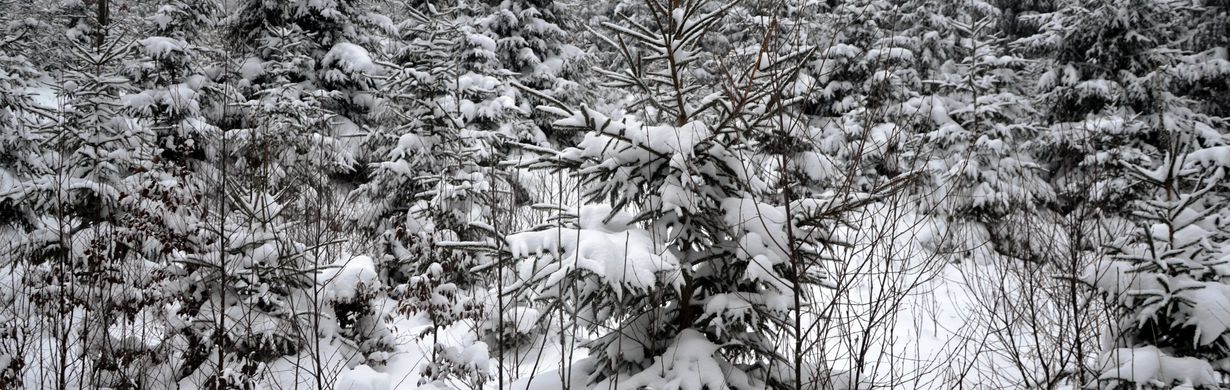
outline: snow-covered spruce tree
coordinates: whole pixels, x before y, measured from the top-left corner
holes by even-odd
[[[138,40],[133,46],[133,55],[125,64],[124,74],[133,84],[136,90],[122,97],[126,115],[144,120],[156,137],[151,146],[149,166],[128,178],[129,185],[137,192],[125,203],[126,211],[145,236],[156,240],[148,243],[149,249],[156,249],[164,254],[174,251],[194,253],[199,251],[195,237],[201,219],[200,194],[206,192],[204,179],[199,171],[206,168],[210,144],[218,135],[216,127],[208,123],[202,112],[210,82],[205,74],[203,49],[184,39],[196,41],[203,27],[208,27],[215,13],[209,2],[194,3],[172,2],[161,7],[149,19],[152,36]]]
[[[815,78],[813,90],[816,95],[808,99],[807,113],[825,117],[839,117],[857,108],[862,100],[861,83],[868,78],[863,63],[864,54],[883,35],[875,21],[887,21],[886,15],[890,10],[890,3],[873,0],[859,0],[840,3],[824,17],[817,16],[808,27],[813,30],[825,29],[822,36],[833,40],[813,61],[809,74]]]
[[[573,44],[575,36],[571,34],[575,19],[569,17],[562,4],[552,0],[503,0],[487,11],[488,15],[479,18],[478,23],[495,42],[495,55],[502,68],[512,72],[512,80],[537,92],[529,95],[517,102],[523,112],[528,112],[532,126],[537,127],[528,134],[541,134],[543,138],[527,140],[537,144],[566,142],[570,144],[575,141],[575,134],[559,133],[550,126],[553,119],[532,111],[535,105],[550,103],[536,97],[540,95],[548,99],[567,102],[581,102],[587,94],[580,82],[586,75],[581,65],[585,60],[584,52]]]
[[[1230,213],[1230,199],[1225,177],[1230,166],[1230,150],[1223,135],[1212,141],[1199,139],[1211,117],[1174,115],[1164,123],[1152,123],[1163,128],[1170,142],[1164,153],[1145,165],[1132,165],[1133,178],[1145,186],[1148,195],[1130,204],[1130,211],[1137,224],[1137,232],[1115,244],[1115,251],[1087,269],[1083,279],[1103,294],[1116,319],[1102,336],[1101,371],[1097,379],[1109,388],[1220,388],[1228,371],[1223,362],[1230,356],[1230,319],[1226,308],[1230,306],[1230,285],[1225,257],[1230,236],[1226,221]],[[1191,102],[1175,101],[1181,107],[1191,106]]]
[[[27,280],[40,285],[36,297],[54,330],[53,343],[65,343],[53,348],[68,359],[41,368],[45,370],[64,370],[63,374],[42,378],[57,386],[72,382],[82,385],[114,387],[147,386],[165,380],[165,371],[157,369],[157,362],[163,359],[162,306],[168,298],[158,286],[166,281],[168,264],[161,256],[173,243],[160,241],[168,235],[137,212],[150,204],[136,183],[144,181],[136,178],[153,168],[152,146],[156,136],[145,121],[129,115],[124,96],[132,91],[130,80],[122,76],[120,64],[129,53],[130,43],[105,36],[101,45],[73,45],[70,52],[75,58],[55,90],[61,101],[59,122],[45,128],[48,150],[43,156],[42,172],[22,185],[25,197],[36,200],[32,205],[46,214],[30,237],[44,248],[45,257]]]
[[[174,293],[166,287],[175,272],[166,255],[184,247],[193,227],[191,219],[181,219],[190,210],[192,195],[165,171],[155,150],[156,133],[133,82],[145,83],[142,74],[148,62],[138,58],[144,47],[106,36],[100,46],[94,38],[70,42],[70,50],[63,51],[74,60],[60,65],[67,70],[57,82],[56,93],[60,98],[56,120],[11,137],[20,159],[12,164],[21,181],[5,189],[6,204],[14,206],[23,219],[21,239],[13,244],[28,249],[30,269],[17,271],[25,277],[20,288],[31,288],[32,294],[14,305],[37,304],[43,315],[25,319],[27,336],[54,346],[27,366],[37,386],[60,386],[74,383],[85,386],[146,387],[169,383],[175,375],[165,363],[175,351],[167,342],[171,334],[163,325],[176,314],[163,309]],[[15,115],[13,125],[31,126],[32,112]],[[15,91],[11,101],[16,105],[29,104],[24,91]],[[22,139],[37,142],[33,150],[20,145]],[[23,75],[22,69],[13,69],[12,76]]]
[[[506,136],[486,127],[502,123],[486,115],[503,115],[502,103],[465,100],[475,92],[494,99],[507,99],[488,89],[495,87],[507,88],[495,79],[477,75],[459,64],[457,53],[472,53],[474,39],[465,27],[472,21],[457,9],[409,8],[409,17],[398,25],[398,35],[380,85],[388,104],[379,125],[373,127],[364,144],[370,155],[370,179],[350,194],[362,206],[351,218],[377,239],[376,264],[400,313],[425,315],[432,326],[421,335],[432,339],[431,361],[422,367],[422,382],[448,387],[451,382],[479,386],[491,375],[485,366],[466,359],[486,356],[487,347],[475,333],[474,344],[458,346],[441,341],[439,334],[454,326],[475,326],[488,310],[482,278],[472,270],[486,261],[471,249],[493,245],[497,191],[503,172],[490,164],[498,158],[498,145]],[[391,347],[392,339],[382,341]]]
[[[921,87],[918,68],[920,59],[914,51],[920,44],[915,37],[903,35],[898,23],[903,15],[891,2],[879,0],[857,0],[842,3],[816,23],[824,29],[822,35],[828,42],[821,42],[822,52],[810,61],[809,79],[804,85],[808,95],[808,106],[804,112],[818,118],[824,131],[817,141],[823,153],[832,157],[836,172],[826,179],[855,189],[870,190],[892,177],[912,169],[914,161],[906,146],[917,130],[914,125],[921,123],[910,113],[902,111],[903,104],[918,95]]]
[[[350,217],[362,232],[378,238],[377,261],[382,279],[392,286],[403,284],[415,272],[401,267],[412,267],[412,243],[405,242],[407,225],[414,233],[431,226],[422,226],[407,217],[428,211],[426,205],[416,205],[418,195],[428,189],[418,178],[431,173],[428,148],[420,148],[420,137],[427,135],[434,129],[455,126],[455,117],[441,108],[439,101],[448,95],[455,68],[451,60],[455,35],[442,15],[431,15],[411,8],[407,19],[396,25],[388,52],[389,62],[379,64],[389,69],[379,79],[379,88],[389,104],[377,126],[364,139],[361,161],[369,162],[367,169],[370,178],[350,194],[357,204]]]
[[[761,165],[788,167],[775,162],[799,156],[798,150],[780,148],[783,143],[760,142],[755,133],[774,131],[789,135],[790,129],[775,129],[767,119],[782,112],[780,90],[797,70],[781,71],[799,62],[797,57],[756,55],[716,90],[696,84],[694,68],[711,57],[696,48],[731,5],[688,0],[671,5],[650,1],[645,25],[628,18],[624,23],[605,25],[617,35],[604,38],[625,56],[624,71],[604,71],[613,86],[623,88],[639,98],[626,116],[616,119],[590,108],[542,108],[564,117],[554,124],[588,131],[579,146],[545,155],[527,166],[554,169],[573,169],[582,184],[584,201],[592,203],[560,214],[558,221],[507,237],[509,251],[518,260],[517,281],[508,289],[548,309],[576,313],[574,321],[597,337],[585,342],[592,359],[571,375],[585,375],[596,388],[715,389],[794,388],[795,360],[781,353],[782,342],[798,331],[791,310],[806,304],[807,293],[793,294],[825,284],[829,274],[820,261],[832,237],[830,227],[837,209],[855,206],[843,198],[782,197],[780,190],[796,184],[777,170],[765,170]]]
[[[453,125],[436,129],[442,137],[432,153],[444,169],[425,177],[431,189],[421,195],[434,200],[430,203],[433,210],[438,205],[449,207],[431,213],[437,230],[436,246],[447,248],[456,262],[450,268],[460,273],[480,269],[489,273],[485,280],[499,279],[501,268],[487,252],[498,244],[499,230],[508,227],[511,216],[526,199],[524,189],[513,190],[513,183],[498,164],[509,156],[511,142],[535,145],[549,144],[548,136],[530,118],[530,108],[524,94],[516,85],[517,76],[526,69],[510,70],[504,59],[515,60],[518,66],[528,64],[527,59],[503,56],[508,45],[515,44],[517,37],[503,37],[495,30],[507,27],[497,18],[489,18],[484,12],[503,14],[499,9],[512,6],[503,4],[495,8],[474,9],[459,13],[455,21],[459,35],[455,38],[456,72],[451,80],[448,94],[436,102],[442,111],[452,117]],[[473,272],[457,279],[457,287],[472,296],[453,305],[466,316],[473,316],[476,310],[481,312],[478,334],[490,351],[498,356],[502,368],[505,354],[515,354],[532,345],[538,335],[530,329],[519,328],[504,320],[511,312],[496,295],[483,297],[494,284],[478,283]],[[458,352],[436,353],[435,358],[446,358],[440,363],[464,374],[464,380],[475,384],[487,380],[488,373],[476,367],[486,364],[474,356],[467,362]],[[550,53],[556,48],[544,47],[542,55]],[[514,28],[506,33],[517,34]]]
[[[188,282],[204,286],[189,292],[197,297],[195,316],[187,319],[190,324],[187,341],[190,352],[184,359],[181,375],[185,384],[207,388],[244,388],[254,385],[264,373],[268,363],[276,359],[299,352],[310,341],[316,339],[315,328],[310,326],[313,317],[328,315],[323,310],[304,312],[313,309],[310,293],[316,282],[313,254],[306,245],[293,241],[287,230],[294,223],[276,194],[236,188],[228,189],[228,211],[206,238],[206,252],[190,255],[181,260],[189,271]]]
[[[206,234],[201,240],[206,252],[186,255],[184,262],[192,288],[188,289],[185,313],[193,318],[182,375],[194,385],[218,386],[254,383],[266,365],[279,359],[310,363],[302,367],[319,387],[327,380],[329,345],[354,336],[355,321],[336,317],[364,304],[372,285],[337,290],[337,267],[347,267],[357,259],[335,251],[341,237],[335,219],[340,189],[354,165],[352,152],[339,137],[351,134],[377,101],[366,94],[374,67],[365,49],[349,42],[363,38],[355,1],[240,1],[234,14],[224,21],[223,35],[238,49],[237,73],[216,66],[211,73],[224,98],[211,101],[206,116],[224,132],[210,147],[218,149],[217,170],[210,172],[216,190],[210,198]],[[337,351],[348,359],[358,352],[343,347]]]
[[[49,13],[48,8],[61,4],[32,4],[28,2],[17,0],[2,0],[0,4],[0,11],[6,15],[6,21],[0,28],[4,28],[4,40],[7,51],[12,52],[19,46],[26,50],[24,53],[27,61],[33,64],[44,63],[47,56],[60,53],[48,53],[52,50],[35,50],[46,46],[40,46],[52,38],[46,31],[51,30],[50,19],[45,16]]]
[[[228,38],[249,53],[240,65],[238,83],[247,100],[246,128],[267,129],[242,136],[244,144],[271,136],[279,142],[255,142],[258,153],[248,150],[244,159],[248,168],[263,165],[270,170],[264,178],[281,184],[286,180],[310,180],[316,184],[300,186],[306,192],[323,190],[331,176],[349,172],[352,168],[352,151],[344,147],[339,137],[352,135],[364,115],[372,110],[376,100],[366,93],[372,86],[374,66],[366,50],[352,42],[360,38],[358,2],[353,0],[319,2],[311,1],[272,2],[242,1],[236,13],[226,20]],[[320,197],[305,194],[295,198],[301,202]],[[270,164],[264,164],[259,159],[272,159]],[[260,145],[277,147],[266,150]],[[319,194],[328,199],[332,194]]]
[[[991,4],[1001,11],[1002,17],[998,19],[996,32],[1005,39],[1005,43],[1033,35],[1039,32],[1039,25],[1028,20],[1037,14],[1053,12],[1056,8],[1056,4],[1064,2],[1053,0],[993,0]]]
[[[0,71],[3,75],[0,79],[0,226],[23,233],[37,217],[27,213],[28,208],[16,204],[17,199],[11,196],[19,192],[18,185],[37,171],[38,160],[37,156],[41,154],[42,134],[35,131],[40,114],[47,114],[35,104],[31,96],[35,80],[43,74],[22,54],[30,49],[30,36],[38,27],[32,23],[18,22],[3,26],[3,33],[0,37]]]
[[[90,44],[98,25],[96,8],[90,6],[97,3],[75,0],[71,1],[41,2],[13,1],[0,2],[4,9],[6,16],[12,16],[12,20],[31,20],[39,25],[39,31],[31,38],[36,47],[51,48],[67,48],[69,43]],[[31,60],[36,63],[46,72],[66,71],[73,58],[66,50],[30,50]]]
[[[1143,163],[1147,155],[1154,155],[1162,129],[1147,124],[1163,113],[1155,103],[1171,93],[1171,88],[1149,73],[1174,61],[1177,52],[1167,44],[1175,37],[1176,5],[1171,3],[1134,0],[1099,1],[1072,0],[1058,3],[1056,12],[1038,15],[1030,20],[1041,25],[1041,33],[1016,41],[1024,49],[1044,59],[1036,85],[1037,105],[1047,130],[1039,140],[1040,159],[1049,173],[1048,178],[1057,194],[1056,210],[1065,215],[1076,210],[1091,212],[1099,209],[1112,214],[1139,195],[1125,173],[1130,165]]]
[[[204,289],[198,318],[203,325],[196,340],[206,345],[196,348],[213,355],[201,368],[212,370],[232,369],[226,375],[243,373],[243,377],[223,378],[208,370],[212,383],[243,383],[256,379],[256,368],[279,357],[296,354],[316,338],[314,332],[303,333],[299,325],[307,325],[307,317],[294,315],[298,311],[317,309],[313,302],[306,304],[293,298],[305,296],[314,287],[310,282],[313,264],[321,258],[307,258],[297,251],[300,242],[284,230],[308,218],[308,211],[324,205],[315,202],[332,196],[330,175],[347,169],[351,162],[325,130],[328,117],[309,78],[315,60],[306,53],[307,37],[297,26],[270,28],[257,47],[264,57],[250,57],[244,65],[257,68],[244,76],[252,83],[252,94],[244,105],[247,127],[227,130],[219,182],[226,197],[211,222],[216,227],[209,243],[211,259],[195,270],[202,282],[216,280]],[[244,371],[230,365],[247,367]]]
[[[355,129],[355,122],[338,114],[367,115],[366,104],[376,101],[366,94],[374,67],[365,50],[347,42],[321,43],[322,32],[306,33],[298,23],[318,27],[311,11],[337,17],[331,8],[301,8],[310,14],[287,22],[286,26],[263,27],[252,50],[258,54],[245,59],[240,69],[239,89],[249,94],[246,102],[240,102],[240,128],[228,129],[221,144],[212,145],[221,150],[219,169],[212,172],[224,190],[211,212],[204,253],[186,257],[195,309],[187,344],[191,351],[182,370],[187,383],[218,388],[253,385],[278,367],[294,361],[297,384],[324,387],[332,380],[333,360],[346,360],[388,350],[364,349],[368,333],[379,327],[357,317],[369,311],[381,287],[369,259],[344,255],[331,249],[341,240],[331,213],[337,194],[338,178],[347,175],[355,164],[351,152],[336,135]],[[231,28],[243,29],[243,22],[232,20]]]
[[[1230,117],[1230,20],[1230,2],[1210,0],[1186,10],[1181,25],[1190,26],[1184,33],[1188,37],[1180,47],[1191,54],[1182,57],[1178,70],[1182,86],[1177,90],[1186,91],[1185,95],[1201,103],[1199,110],[1211,115]]]
[[[28,58],[50,75],[60,71],[67,71],[74,58],[67,49],[71,43],[97,46],[99,38],[108,35],[117,37],[128,33],[130,37],[142,35],[143,19],[154,11],[158,2],[131,0],[75,0],[34,2],[18,0],[0,0],[0,9],[6,17],[6,23],[17,21],[38,25],[38,29],[29,39],[36,49],[29,51]]]
[[[193,318],[199,309],[202,280],[193,280],[195,266],[184,262],[185,258],[206,252],[210,237],[206,223],[212,181],[217,179],[212,163],[219,160],[215,144],[221,133],[206,116],[208,108],[215,105],[212,81],[207,75],[209,48],[203,46],[217,14],[216,3],[172,1],[154,8],[143,25],[146,36],[133,43],[133,55],[125,63],[124,75],[134,84],[135,90],[122,98],[126,115],[141,119],[151,130],[154,136],[144,168],[125,179],[131,194],[123,200],[125,225],[143,240],[140,247],[141,256],[160,267],[160,279],[150,286],[149,296],[159,296],[158,307],[146,308],[140,323],[133,322],[130,332],[144,331],[138,325],[161,332],[145,341],[160,353],[153,358],[157,365],[147,369],[152,379],[140,386],[168,386],[190,373],[203,349],[192,344],[194,332],[186,318]]]
[[[58,112],[34,128],[35,111],[24,90],[5,91],[5,100],[12,116],[6,119],[14,131],[4,136],[14,154],[11,166],[19,181],[4,183],[4,199],[22,222],[14,226],[20,233],[11,245],[19,251],[22,269],[11,269],[21,277],[8,292],[27,290],[12,301],[14,307],[37,308],[22,320],[25,336],[47,346],[49,352],[11,360],[12,366],[26,365],[28,386],[144,386],[159,380],[155,362],[163,355],[154,349],[163,342],[160,335],[145,333],[157,329],[162,312],[146,310],[166,301],[156,286],[166,280],[162,265],[149,255],[156,240],[146,237],[128,210],[140,197],[131,189],[132,177],[149,169],[150,130],[137,118],[126,115],[122,96],[131,92],[130,81],[122,76],[121,64],[129,54],[128,42],[105,34],[112,26],[102,4],[79,17],[95,26],[92,37],[61,42],[63,58],[56,66],[66,70],[57,80]],[[42,24],[23,20],[8,26],[23,29],[17,36],[8,36],[5,45],[44,44],[20,38]],[[8,77],[33,77],[29,69],[14,67]],[[4,55],[9,64],[19,65],[23,58]]]
[[[776,29],[785,30],[795,19],[791,17],[780,17],[781,23],[774,25],[774,17],[784,16],[795,9],[783,9],[779,2],[740,2],[731,8],[723,17],[722,23],[718,27],[717,34],[711,34],[707,41],[701,43],[702,48],[708,46],[712,51],[745,56],[758,52],[769,29]],[[784,33],[789,34],[794,31]],[[799,32],[805,34],[808,32]]]
[[[38,246],[26,245],[30,231],[48,210],[32,207],[20,197],[22,184],[41,171],[39,158],[44,152],[42,143],[46,135],[35,130],[47,112],[32,101],[30,89],[41,74],[23,53],[28,53],[37,24],[20,21],[0,26],[0,91],[0,242],[0,257],[8,259],[0,272],[11,276],[4,281],[8,285],[0,291],[0,346],[0,388],[24,388],[25,373],[30,363],[27,356],[35,349],[28,334],[37,331],[31,318],[30,306],[19,275],[25,275]]]
[[[158,3],[149,19],[157,36],[160,36],[194,42],[204,41],[207,36],[217,24],[217,19],[220,10],[219,4],[214,1],[165,0]]]
[[[486,26],[484,16],[484,8],[479,7],[459,11],[454,22],[458,33],[455,43],[457,70],[454,77],[451,98],[441,102],[445,110],[461,120],[460,126],[471,130],[470,136],[500,146],[499,150],[492,149],[493,153],[503,150],[503,143],[516,140],[535,144],[545,142],[545,135],[528,120],[527,111],[520,106],[521,92],[512,84],[513,74],[501,61],[497,35]]]
[[[949,60],[954,60],[960,58],[959,49],[960,27],[956,25],[965,13],[978,13],[999,12],[992,5],[982,1],[965,1],[961,2],[929,0],[909,0],[901,3],[899,7],[901,31],[897,39],[904,41],[898,44],[910,49],[916,59],[913,66],[923,81],[937,78],[942,71],[940,67]],[[932,86],[924,84],[919,89],[929,93]]]
[[[1017,221],[1053,200],[1054,195],[1030,149],[1037,133],[1036,116],[1025,87],[1028,66],[1026,60],[1006,54],[995,33],[999,12],[991,5],[980,2],[971,6],[962,18],[949,20],[953,32],[959,34],[959,45],[955,46],[957,57],[937,68],[936,78],[928,82],[933,85],[934,94],[912,100],[909,105],[918,112],[919,120],[931,126],[932,130],[923,132],[919,140],[925,168],[932,172],[932,187],[923,200],[926,209],[943,219],[949,230],[942,248],[936,250],[963,258],[983,258],[990,253],[1000,253],[1031,261],[1042,261],[1036,248],[1032,248],[1028,228],[1007,221]]]

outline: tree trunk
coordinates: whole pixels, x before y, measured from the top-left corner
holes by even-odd
[[[95,31],[95,46],[99,47],[103,46],[106,36],[106,26],[110,23],[109,16],[109,0],[97,0],[96,11],[97,31]]]

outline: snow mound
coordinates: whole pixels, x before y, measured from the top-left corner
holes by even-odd
[[[752,380],[736,367],[723,359],[717,352],[721,346],[712,343],[701,333],[693,329],[684,329],[676,338],[673,343],[662,356],[658,356],[650,367],[630,377],[619,379],[617,388],[609,379],[593,387],[600,389],[621,389],[690,390],[721,389],[745,389],[762,388],[763,384]]]
[[[324,286],[326,291],[330,292],[335,300],[344,301],[352,300],[357,297],[361,289],[371,288],[379,284],[373,259],[367,256],[355,256],[341,259],[328,268],[318,273],[318,284]]]
[[[376,371],[369,366],[365,365],[359,365],[350,370],[343,371],[339,377],[336,388],[340,389],[361,390],[382,390],[391,388],[389,374]]]

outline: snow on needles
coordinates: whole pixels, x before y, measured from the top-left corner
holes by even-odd
[[[345,42],[341,42],[334,45],[332,49],[325,55],[323,62],[328,63],[335,63],[345,70],[365,72],[374,69],[374,65],[367,51],[361,47],[357,45]]]
[[[1170,356],[1154,346],[1133,348],[1118,348],[1108,353],[1103,365],[1103,373],[1100,378],[1104,380],[1119,380],[1142,384],[1150,384],[1162,387],[1168,387],[1178,383],[1187,387],[1200,386],[1216,387],[1218,383],[1217,375],[1210,364],[1203,360],[1190,357],[1178,357]]]
[[[544,283],[535,284],[544,290],[550,289],[575,270],[584,270],[602,279],[619,297],[627,290],[648,290],[657,287],[658,273],[674,274],[679,272],[679,261],[664,248],[661,253],[653,251],[653,242],[648,231],[630,226],[631,217],[625,213],[612,214],[609,206],[595,206],[582,206],[577,227],[555,227],[544,230],[514,234],[507,238],[513,257],[531,259],[522,262],[518,271],[523,280],[546,279]],[[680,280],[667,275],[666,280]]]

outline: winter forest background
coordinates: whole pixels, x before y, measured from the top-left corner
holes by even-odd
[[[1224,0],[441,0],[0,0],[0,389],[703,389],[1042,388],[1051,389],[1228,388],[1230,380],[1230,2]]]

